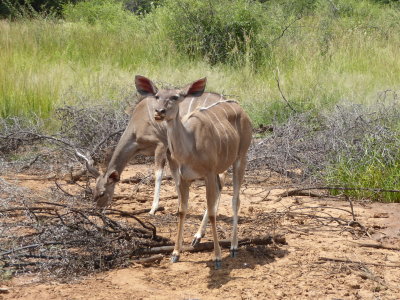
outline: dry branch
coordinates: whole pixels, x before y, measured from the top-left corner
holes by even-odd
[[[400,247],[398,247],[386,244],[381,244],[367,243],[363,243],[353,242],[356,244],[361,247],[373,248],[378,249],[382,249],[391,250],[400,251]]]
[[[336,262],[352,264],[358,264],[371,265],[381,267],[400,268],[400,264],[392,264],[374,263],[368,263],[359,261],[355,261],[347,259],[335,258],[323,257],[319,257],[318,259],[319,261],[330,262]]]
[[[267,245],[276,243],[279,244],[286,244],[286,240],[284,236],[280,235],[275,236],[269,236],[253,238],[247,238],[239,240],[239,246],[252,245]],[[164,246],[160,247],[155,247],[147,249],[139,249],[137,253],[144,254],[163,254],[170,253],[174,250],[174,246]],[[190,252],[195,252],[208,251],[214,249],[214,242],[204,242],[194,246],[189,246],[183,247],[183,251]],[[228,248],[232,245],[230,240],[222,240],[218,242],[222,248]]]
[[[113,209],[107,210],[103,213],[91,208],[81,208],[76,205],[72,207],[62,203],[36,200],[34,205],[26,205],[22,202],[17,206],[3,206],[0,210],[0,218],[3,222],[0,234],[0,245],[1,243],[0,259],[3,268],[25,272],[49,271],[68,276],[75,274],[85,274],[98,270],[104,270],[113,267],[126,265],[134,250],[157,246],[171,245],[172,243],[169,239],[157,236],[156,227],[149,222],[143,221],[136,216],[150,210],[144,210],[129,212]],[[120,219],[113,219],[110,215],[127,217],[134,221],[129,223]],[[56,189],[58,196],[66,197],[60,190]],[[18,234],[21,228],[26,231],[26,235]]]
[[[277,83],[277,86],[282,98],[290,109],[295,113],[297,112],[293,107],[289,101],[285,96],[281,88],[280,82],[279,69],[278,67],[276,73],[276,77],[275,79]]]
[[[160,254],[152,256],[145,258],[143,258],[131,261],[134,263],[138,263],[140,264],[147,265],[152,263],[161,261],[163,259],[164,255]]]

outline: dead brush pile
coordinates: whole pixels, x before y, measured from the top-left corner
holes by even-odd
[[[55,109],[55,114],[51,120],[42,120],[38,117],[33,117],[29,119],[21,117],[13,117],[0,119],[0,162],[3,172],[7,169],[14,171],[35,168],[36,173],[42,169],[48,172],[57,165],[64,172],[75,166],[80,164],[75,154],[76,150],[89,154],[97,162],[101,162],[106,158],[106,153],[116,145],[128,123],[129,115],[125,113],[126,103],[121,103],[117,105],[66,106]],[[49,129],[49,124],[58,129]]]
[[[311,184],[321,183],[327,175],[328,170],[334,168],[344,160],[352,162],[349,167],[357,168],[360,163],[367,163],[375,159],[379,158],[383,165],[390,165],[399,160],[400,138],[399,132],[400,106],[398,95],[393,92],[393,99],[387,100],[386,95],[381,97],[377,103],[369,106],[357,104],[345,103],[336,105],[332,110],[324,112],[310,112],[294,114],[284,123],[274,124],[272,133],[263,138],[255,140],[249,152],[249,169],[255,169],[265,167],[289,177],[298,182],[305,182]]]
[[[54,189],[47,194],[37,196],[30,190],[16,186],[0,179],[0,220],[1,224],[0,233],[0,273],[10,273],[14,274],[30,272],[39,273],[44,276],[54,276],[60,279],[69,279],[76,276],[85,275],[94,272],[127,265],[131,259],[139,256],[138,250],[150,247],[170,245],[171,241],[157,235],[155,226],[138,218],[140,211],[131,213],[111,209],[101,212],[92,208],[92,204],[82,194],[72,197],[67,195],[60,190]]]

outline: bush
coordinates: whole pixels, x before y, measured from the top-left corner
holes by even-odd
[[[161,18],[165,29],[170,37],[174,42],[178,50],[191,56],[203,56],[207,58],[211,64],[222,63],[240,63],[249,60],[256,60],[260,58],[260,50],[257,44],[257,35],[260,31],[263,21],[261,4],[244,0],[236,0],[232,1],[224,0],[218,2],[197,0],[167,0],[164,7],[158,10],[159,15]]]
[[[119,28],[125,26],[129,26],[134,24],[136,20],[135,16],[124,8],[122,2],[117,2],[113,0],[88,0],[75,4],[69,3],[63,6],[63,16],[67,21],[76,22],[82,22],[94,25],[99,25],[110,28]]]
[[[152,11],[152,10],[160,5],[162,1],[160,0],[123,0],[126,9],[136,14],[140,15],[148,13]]]

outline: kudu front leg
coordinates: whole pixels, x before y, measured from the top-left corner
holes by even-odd
[[[206,209],[203,216],[201,224],[192,241],[192,246],[195,246],[200,243],[201,239],[205,236],[206,229],[209,218],[208,214],[208,210]],[[221,191],[225,184],[225,179],[227,174],[227,170],[223,173],[218,175],[218,180],[219,180],[218,184],[219,190],[218,188],[217,201],[217,211],[219,206],[220,201]]]
[[[176,240],[174,249],[172,254],[171,261],[174,263],[179,261],[180,253],[182,248],[183,240],[183,230],[185,218],[187,213],[188,203],[189,190],[190,182],[184,180],[180,178],[177,184],[178,196],[179,201],[178,224],[178,228]]]
[[[151,210],[150,210],[149,214],[154,215],[157,210],[159,206],[159,203],[161,184],[163,176],[163,173],[166,161],[166,147],[162,144],[158,144],[155,150],[155,185],[153,201]]]

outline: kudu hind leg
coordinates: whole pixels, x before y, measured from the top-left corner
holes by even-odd
[[[246,158],[243,158],[236,161],[233,166],[233,196],[232,201],[233,219],[232,236],[230,252],[232,257],[236,257],[238,249],[238,238],[237,234],[238,228],[237,230],[238,222],[238,214],[240,207],[240,191],[241,185],[243,181],[244,173],[246,165]]]
[[[161,185],[165,165],[166,161],[166,150],[165,146],[160,144],[156,147],[155,154],[155,186],[152,207],[149,213],[153,216],[157,210],[159,206],[159,202]]]
[[[208,214],[208,210],[206,209],[204,213],[202,221],[200,226],[197,232],[194,236],[192,243],[192,246],[199,244],[201,240],[204,236],[206,231],[207,224],[209,219]],[[227,170],[223,173],[218,175],[218,186],[219,188],[217,198],[217,211],[219,206],[220,201],[221,191],[222,189],[225,184],[225,179],[227,174]]]
[[[220,188],[218,184],[217,178],[214,174],[206,178],[206,189],[207,205],[208,215],[211,226],[214,243],[214,255],[215,269],[221,269],[221,249],[218,240],[218,235],[216,225],[217,208],[218,196]]]

